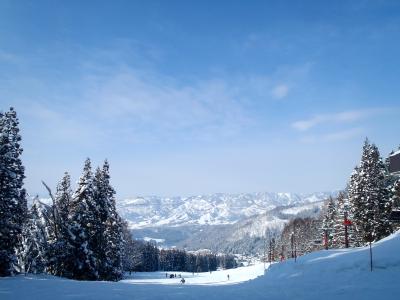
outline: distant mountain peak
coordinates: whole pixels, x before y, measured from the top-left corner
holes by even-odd
[[[218,193],[207,195],[200,195],[188,197],[160,197],[154,196],[136,197],[118,200],[117,204],[120,215],[127,219],[131,228],[141,228],[161,226],[206,225],[213,225],[232,224],[249,217],[260,214],[279,206],[300,205],[322,201],[337,193],[335,192],[323,192],[302,194],[300,193],[283,193],[266,192],[262,193],[252,193],[230,194]]]

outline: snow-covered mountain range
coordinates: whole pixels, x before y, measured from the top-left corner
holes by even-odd
[[[188,250],[209,249],[214,252],[250,254],[248,255],[258,254],[263,251],[265,235],[270,234],[279,233],[287,222],[296,217],[317,217],[320,213],[325,201],[324,200],[310,203],[285,206],[278,206],[264,213],[244,218],[232,224],[201,225],[201,224],[173,226],[159,226],[133,229],[132,232],[135,238],[155,242],[163,247],[174,247],[183,248]]]
[[[127,220],[131,229],[141,229],[151,227],[167,226],[169,227],[189,225],[212,225],[233,224],[252,216],[259,215],[278,207],[283,206],[296,207],[325,200],[335,193],[329,193],[325,192],[319,193],[302,194],[290,193],[264,193],[228,194],[221,193],[208,195],[185,197],[159,197],[155,196],[139,197],[118,200],[117,204],[120,215]]]
[[[289,220],[298,217],[316,217],[320,212],[325,200],[331,196],[335,196],[337,192],[323,192],[306,194],[282,193],[215,194],[202,196],[165,198],[155,196],[130,198],[117,201],[118,210],[121,216],[128,221],[133,234],[135,238],[155,242],[163,247],[173,247],[184,248],[188,250],[209,249],[215,252],[256,254],[260,252],[264,242],[263,237],[267,231],[279,232]]]

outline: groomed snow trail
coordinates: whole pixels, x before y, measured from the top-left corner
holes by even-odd
[[[121,282],[133,284],[151,284],[174,285],[181,285],[179,274],[180,276],[185,279],[185,285],[224,285],[241,283],[258,277],[264,275],[264,265],[260,263],[246,267],[243,267],[235,269],[215,271],[210,273],[209,272],[199,273],[176,272],[153,272],[135,273],[128,279],[122,280]],[[178,278],[166,278],[166,273],[169,275],[172,274],[176,274]]]
[[[227,270],[210,273],[203,273],[191,278],[191,274],[183,274],[187,279],[187,283],[183,285],[179,283],[180,278],[166,279],[164,272],[147,273],[137,274],[130,278],[117,283],[107,282],[82,282],[40,275],[19,276],[10,278],[0,278],[0,300],[36,299],[45,300],[55,299],[59,300],[74,299],[112,300],[129,299],[140,300],[144,299],[171,300],[219,300],[223,299],[236,300],[264,299],[275,300],[284,300],[288,299],[305,300],[321,299],[328,300],[344,299],[348,300],[369,299],[399,299],[400,267],[400,233],[398,232],[373,245],[374,261],[374,272],[369,272],[369,251],[368,247],[363,248],[320,251],[299,258],[296,263],[292,260],[270,266],[265,275],[258,277],[263,269],[262,264],[233,270]],[[229,282],[227,278],[228,272],[230,276]]]

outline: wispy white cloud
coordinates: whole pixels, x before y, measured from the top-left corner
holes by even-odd
[[[12,95],[13,101],[24,108],[38,124],[52,124],[48,127],[57,128],[59,138],[64,135],[67,139],[86,140],[91,132],[132,141],[146,141],[209,140],[218,141],[222,138],[240,137],[246,132],[251,132],[263,125],[264,120],[254,114],[258,105],[268,105],[268,100],[272,103],[287,96],[298,80],[307,76],[310,65],[286,66],[268,74],[231,74],[219,73],[207,78],[192,78],[188,81],[170,76],[159,71],[156,63],[162,56],[156,48],[127,40],[118,40],[115,45],[105,49],[82,49],[78,46],[73,46],[73,52],[79,54],[75,60],[74,77],[69,77],[65,80],[61,80],[62,75],[52,76],[35,76],[34,81],[29,75],[10,81],[7,86],[16,81],[24,89],[14,88],[17,92]],[[60,54],[71,55],[68,51],[64,53],[54,52]],[[50,55],[53,60],[58,59]]]
[[[257,121],[251,111],[259,98],[271,103],[276,99],[281,99],[287,96],[289,92],[289,83],[282,79],[288,78],[291,82],[295,82],[297,78],[305,76],[304,66],[298,66],[267,75],[257,75],[251,74],[236,76],[220,74],[216,77],[205,79],[198,78],[189,82],[184,82],[158,72],[149,66],[134,66],[120,63],[119,65],[104,65],[95,60],[84,64],[85,68],[85,75],[79,83],[85,110],[95,108],[94,113],[105,120],[120,122],[128,119],[131,136],[155,136],[164,138],[176,135],[184,135],[188,138],[195,139],[207,139],[212,138],[217,140],[222,137],[232,137],[243,132]]]
[[[383,112],[383,109],[363,109],[361,110],[345,111],[338,113],[326,114],[322,114],[316,115],[308,119],[302,120],[297,121],[292,123],[292,127],[300,131],[306,131],[312,128],[322,124],[329,123],[349,123],[357,121],[365,118],[369,116],[378,114]]]
[[[204,138],[212,135],[216,137],[227,136],[233,136],[247,126],[251,120],[240,101],[244,96],[241,90],[233,89],[228,81],[220,79],[201,81],[188,85],[177,84],[173,79],[157,74],[145,72],[126,67],[106,74],[92,74],[83,81],[83,95],[85,111],[92,108],[95,115],[112,123],[126,121],[134,135],[146,135],[150,133],[159,137],[164,138],[179,134],[185,134],[191,138]]]

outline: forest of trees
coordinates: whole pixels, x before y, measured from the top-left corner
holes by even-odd
[[[229,269],[237,267],[237,263],[234,255],[219,254],[217,255],[208,251],[190,252],[178,249],[159,249],[155,243],[132,239],[130,234],[125,241],[128,249],[125,254],[126,256],[126,264],[124,264],[124,270],[131,272],[173,271],[182,272],[206,272],[218,270],[218,268]]]
[[[217,256],[213,254],[194,254],[179,250],[161,250],[152,244],[134,240],[126,224],[117,213],[116,207],[115,192],[110,183],[109,165],[107,161],[93,172],[90,159],[85,160],[83,171],[73,192],[70,175],[66,172],[58,184],[54,195],[49,187],[43,182],[51,199],[51,204],[42,202],[36,197],[28,207],[27,194],[23,186],[25,172],[21,159],[22,150],[18,119],[14,109],[10,108],[8,112],[0,113],[0,276],[8,276],[19,273],[43,273],[81,280],[104,280],[115,281],[121,279],[124,271],[146,271],[167,270],[200,272],[216,270],[218,266],[225,268],[236,267],[236,262],[233,256]]]
[[[15,273],[44,273],[76,279],[97,280],[119,280],[122,276],[122,262],[123,240],[122,222],[116,210],[115,204],[114,191],[110,184],[109,166],[107,160],[93,175],[90,159],[86,160],[82,174],[74,193],[71,188],[70,176],[66,173],[58,185],[54,197],[49,188],[44,184],[48,191],[52,200],[52,204],[44,204],[36,198],[28,209],[26,193],[23,188],[24,171],[20,157],[22,149],[19,143],[21,139],[15,111],[11,109],[7,113],[0,115],[1,145],[1,171],[0,176],[1,184],[0,253],[0,275],[5,276]]]
[[[399,229],[399,224],[391,222],[390,217],[392,209],[400,210],[400,178],[389,174],[387,162],[383,161],[376,145],[371,144],[367,138],[363,146],[361,161],[351,174],[346,190],[339,192],[338,197],[328,199],[326,203],[320,218],[296,218],[287,223],[279,236],[268,236],[268,260],[276,260],[293,257],[325,248],[346,248],[345,230],[347,230],[347,246],[352,247],[361,246],[371,242],[377,241],[387,236],[395,230]],[[346,219],[347,228],[343,225]]]

